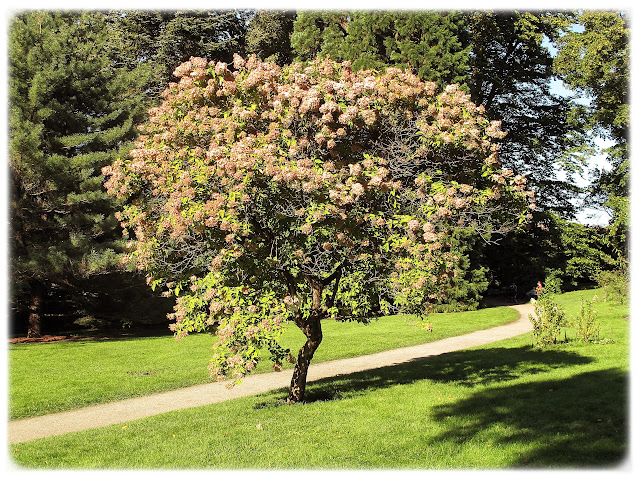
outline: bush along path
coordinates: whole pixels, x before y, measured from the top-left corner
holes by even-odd
[[[12,444],[126,422],[176,410],[201,406],[288,387],[291,380],[291,370],[246,376],[240,385],[228,389],[226,382],[207,383],[186,388],[53,414],[10,421],[8,425],[8,443]],[[310,366],[308,376],[309,381],[374,369],[482,345],[521,335],[533,329],[527,315],[534,312],[533,304],[513,305],[520,315],[516,321],[503,325],[425,344],[386,351],[358,357],[324,362]]]

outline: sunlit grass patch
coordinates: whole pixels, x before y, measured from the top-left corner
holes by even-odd
[[[14,460],[20,465],[31,468],[268,469],[486,469],[518,467],[614,467],[624,460],[628,449],[628,410],[629,332],[626,309],[600,303],[600,322],[615,335],[613,343],[597,344],[572,341],[540,351],[532,347],[529,334],[492,344],[406,363],[309,383],[307,403],[286,406],[284,390],[161,415],[118,425],[10,446]],[[572,294],[558,297],[570,314],[580,300]]]
[[[91,341],[12,345],[9,349],[10,417],[15,418],[39,415],[183,387],[210,381],[207,366],[211,357],[211,347],[216,339],[208,334],[195,334],[177,341],[171,336],[104,341]],[[486,310],[433,315],[434,330],[430,332],[420,328],[415,319],[398,316],[384,317],[367,325],[324,320],[324,340],[313,359],[313,363],[357,356],[436,340],[506,323],[518,317],[513,309],[501,307]],[[295,352],[304,344],[304,335],[293,324],[286,327],[281,343]],[[257,372],[272,371],[272,366],[266,358],[258,367]]]

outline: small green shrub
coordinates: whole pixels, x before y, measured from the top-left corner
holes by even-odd
[[[553,294],[545,291],[539,294],[534,310],[535,314],[529,314],[529,318],[533,326],[533,332],[535,347],[543,348],[551,344],[557,343],[562,327],[567,326],[565,311],[555,303]]]
[[[594,301],[581,299],[581,303],[576,318],[572,321],[572,325],[576,330],[576,337],[584,342],[595,341],[599,340],[600,326],[597,317],[597,312],[593,305],[595,298],[594,296]]]
[[[623,304],[628,302],[629,296],[629,273],[628,268],[622,268],[617,270],[603,271],[599,272],[595,279],[599,286],[604,289],[604,301],[610,301],[614,303]]]

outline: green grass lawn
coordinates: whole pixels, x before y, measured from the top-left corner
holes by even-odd
[[[209,381],[207,366],[211,356],[211,347],[215,340],[210,334],[196,334],[177,341],[171,336],[107,341],[87,341],[12,345],[9,349],[9,402],[11,418],[22,418],[159,392]],[[517,314],[512,308],[500,307],[482,311],[433,315],[434,331],[428,332],[418,326],[415,320],[400,316],[384,317],[367,325],[327,320],[323,322],[324,339],[313,359],[314,363],[341,358],[352,357],[436,340],[506,323],[517,318]],[[282,342],[295,353],[304,344],[304,335],[291,323],[283,333]],[[273,365],[266,361],[259,365],[258,372],[271,370]]]
[[[522,467],[613,467],[626,458],[628,435],[629,307],[598,303],[601,336],[612,340],[598,344],[570,341],[541,351],[532,348],[530,335],[413,362],[309,383],[307,404],[285,405],[285,390],[160,415],[124,424],[9,446],[16,464],[29,468],[268,469],[472,469]],[[573,292],[558,298],[569,315],[575,314],[581,297],[593,292]]]

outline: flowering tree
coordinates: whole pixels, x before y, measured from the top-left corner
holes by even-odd
[[[525,221],[533,199],[524,177],[500,168],[494,138],[501,138],[500,123],[488,121],[455,84],[438,94],[434,83],[425,83],[409,72],[390,67],[382,74],[369,71],[353,72],[348,62],[339,64],[327,59],[282,67],[235,55],[233,65],[193,57],[173,72],[181,80],[165,89],[163,105],[150,111],[150,118],[129,158],[104,169],[107,191],[129,201],[120,216],[126,235],[132,234],[130,260],[147,273],[150,285],[177,297],[171,327],[177,337],[211,328],[218,334],[209,370],[213,379],[240,378],[252,370],[263,356],[269,356],[278,371],[285,359],[295,364],[288,401],[303,400],[309,363],[322,340],[321,319],[329,317],[360,320],[394,309],[424,317],[457,275],[459,258],[450,251],[449,233],[453,227],[471,227],[485,235],[510,229]],[[296,324],[307,338],[296,359],[277,342],[286,321]]]

